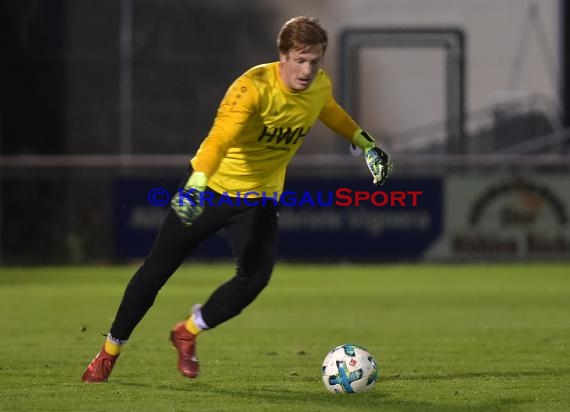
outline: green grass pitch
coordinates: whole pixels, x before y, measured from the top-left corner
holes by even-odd
[[[570,264],[417,265],[324,265],[278,264],[269,287],[242,315],[199,337],[198,351],[202,364],[202,376],[191,382],[176,371],[176,354],[167,341],[170,328],[185,316],[193,304],[204,300],[215,286],[233,274],[231,263],[214,264],[185,264],[162,290],[154,306],[132,335],[108,383],[88,385],[79,382],[84,368],[100,348],[126,284],[136,267],[0,268],[0,411],[9,411],[328,411],[489,411],[498,410],[543,411],[570,410]],[[320,365],[329,348],[348,342],[364,346],[376,357],[381,377],[371,392],[353,395],[337,395],[326,392],[320,377]]]

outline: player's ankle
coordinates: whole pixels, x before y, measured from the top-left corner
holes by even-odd
[[[195,336],[196,336],[203,330],[198,326],[197,326],[193,315],[188,318],[188,319],[185,323],[185,329],[189,332]]]
[[[115,338],[109,333],[107,337],[104,345],[104,349],[106,353],[113,356],[117,356],[121,353],[123,345],[126,341]]]

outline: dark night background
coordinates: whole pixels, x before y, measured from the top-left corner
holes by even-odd
[[[0,2],[0,33],[2,57],[0,81],[0,155],[94,155],[117,154],[121,152],[120,79],[121,68],[120,43],[121,2],[76,0],[5,0]],[[192,154],[209,129],[215,110],[229,83],[253,64],[275,60],[275,30],[282,22],[272,2],[262,0],[242,2],[213,2],[137,0],[132,2],[132,100],[131,121],[133,138],[128,152],[139,155],[187,155]],[[8,264],[107,261],[113,257],[112,206],[109,193],[115,179],[128,177],[161,179],[169,183],[183,175],[184,168],[153,169],[110,167],[36,167],[28,164],[21,167],[0,167],[1,208],[0,213],[0,262]],[[563,0],[560,15],[561,100],[565,127],[570,126],[570,8]]]

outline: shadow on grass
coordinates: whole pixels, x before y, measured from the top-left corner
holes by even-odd
[[[523,404],[530,405],[536,402],[532,397],[524,398],[466,399],[460,395],[455,398],[448,395],[442,398],[432,394],[433,400],[425,401],[411,400],[414,396],[405,392],[396,392],[383,386],[381,382],[417,381],[424,386],[430,387],[430,381],[447,380],[537,377],[546,377],[565,376],[570,374],[570,367],[554,367],[553,368],[527,371],[495,371],[463,372],[444,374],[426,374],[394,375],[382,377],[377,386],[370,392],[354,395],[334,395],[324,391],[315,393],[313,385],[319,380],[312,379],[299,382],[299,389],[293,388],[289,385],[277,386],[271,383],[261,383],[257,381],[243,382],[238,386],[230,387],[226,384],[215,383],[202,380],[190,381],[172,381],[155,384],[133,380],[113,381],[114,385],[126,388],[158,391],[172,394],[191,393],[203,399],[218,400],[224,404],[237,407],[245,405],[257,405],[264,410],[279,410],[316,411],[327,409],[350,411],[354,410],[363,411],[381,410],[414,411],[433,410],[446,412],[466,410],[473,411],[491,411],[509,409]]]
[[[225,395],[239,397],[240,399],[249,398],[252,403],[261,401],[276,405],[295,407],[302,407],[310,409],[327,408],[341,408],[346,411],[355,408],[362,410],[377,410],[422,411],[426,410],[449,411],[456,411],[460,409],[460,399],[454,404],[446,404],[439,402],[426,402],[409,400],[392,396],[389,392],[377,388],[371,392],[354,395],[337,395],[326,393],[320,394],[290,390],[270,389],[257,390],[252,388],[224,392]],[[488,402],[477,405],[472,404],[467,408],[471,411],[487,411],[499,408],[497,403]],[[521,400],[511,399],[501,399],[500,407],[513,406],[526,402]]]
[[[378,387],[369,392],[354,395],[336,394],[331,394],[325,391],[321,393],[315,393],[308,390],[296,390],[285,388],[262,387],[257,384],[248,385],[230,389],[219,385],[209,384],[202,381],[192,381],[188,386],[166,385],[153,385],[142,383],[124,381],[113,383],[118,386],[155,390],[191,392],[197,395],[211,394],[216,397],[224,398],[224,403],[235,401],[235,407],[245,404],[252,405],[251,410],[259,410],[254,406],[258,406],[262,410],[295,410],[299,411],[328,409],[348,411],[356,410],[361,411],[393,410],[400,411],[424,411],[431,410],[447,412],[464,410],[475,411],[487,411],[500,410],[533,401],[529,399],[527,400],[506,398],[477,404],[461,405],[462,400],[458,397],[457,402],[425,402],[408,400],[394,396],[390,393]]]
[[[189,390],[193,390],[197,388],[206,392],[216,390],[212,385],[201,383],[194,381],[186,382],[188,386],[184,386],[175,384],[150,384],[142,382],[131,381],[122,379],[123,380],[114,380],[109,384],[119,387],[131,388],[148,389],[156,390],[161,391],[168,391],[181,392],[188,393]]]

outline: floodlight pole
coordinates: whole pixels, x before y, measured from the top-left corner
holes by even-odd
[[[560,83],[560,93],[563,111],[563,117],[564,127],[570,128],[570,40],[568,40],[570,33],[570,4],[566,1],[562,0],[560,3],[560,14],[559,30],[560,32],[559,37],[561,45],[559,55],[561,56],[560,69],[561,76]]]
[[[2,206],[3,184],[2,175],[3,170],[0,164],[0,265],[4,264],[3,235],[4,234],[3,227],[3,223],[4,223]],[[0,113],[0,157],[2,157],[2,118]]]
[[[121,155],[132,155],[132,53],[133,11],[133,0],[121,0],[119,14],[119,120],[119,150]]]

